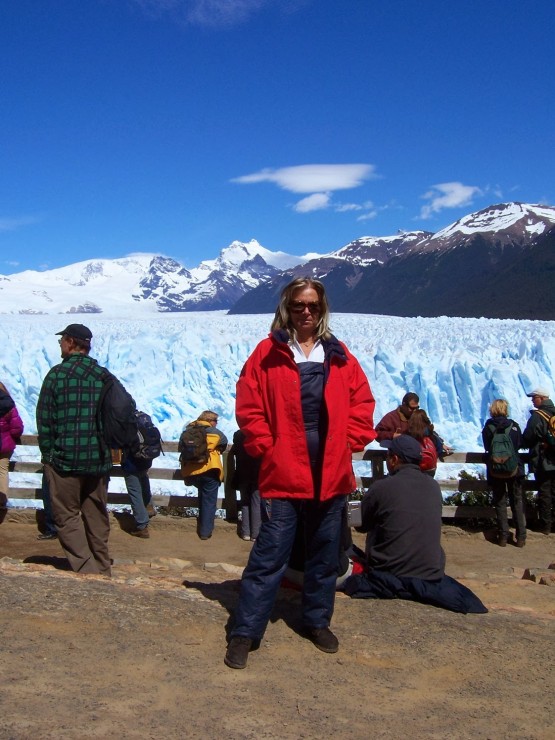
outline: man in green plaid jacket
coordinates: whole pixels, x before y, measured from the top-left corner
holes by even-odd
[[[111,564],[108,549],[109,519],[106,505],[108,474],[112,466],[110,451],[100,438],[97,411],[103,384],[102,376],[106,370],[89,356],[92,334],[89,328],[81,324],[71,324],[59,333],[62,362],[51,369],[43,381],[36,412],[39,445],[45,474],[50,488],[53,513],[60,542],[74,572],[111,575]]]

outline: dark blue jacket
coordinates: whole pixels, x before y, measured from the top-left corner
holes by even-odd
[[[521,430],[517,422],[504,416],[498,416],[494,417],[490,417],[486,422],[482,431],[482,437],[484,448],[487,454],[490,452],[493,436],[497,429],[505,429],[511,426],[511,430],[509,435],[519,460],[517,477],[523,477],[525,474],[524,464],[518,455],[518,451],[522,446],[522,437]],[[493,426],[495,429],[490,428]]]

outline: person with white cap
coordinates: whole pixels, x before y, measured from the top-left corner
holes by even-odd
[[[530,412],[530,417],[522,436],[522,445],[530,450],[529,467],[530,471],[534,473],[538,489],[537,499],[540,524],[540,531],[547,536],[551,533],[553,521],[553,509],[555,505],[555,448],[548,445],[547,440],[549,421],[555,414],[555,406],[550,398],[550,392],[545,387],[538,387],[525,395],[531,398],[534,408]]]

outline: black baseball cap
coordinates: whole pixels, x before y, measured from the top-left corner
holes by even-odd
[[[414,438],[405,434],[403,434],[391,440],[385,440],[380,443],[382,446],[388,449],[406,463],[410,463],[419,464],[421,461],[421,447],[418,441]]]
[[[92,333],[89,328],[82,324],[70,324],[62,331],[56,333],[56,335],[65,335],[77,339],[90,342],[92,338]]]

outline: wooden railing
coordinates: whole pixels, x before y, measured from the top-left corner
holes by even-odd
[[[376,448],[353,454],[353,460],[369,462],[371,467],[371,476],[357,477],[357,487],[363,489],[368,487],[372,481],[385,475],[385,464],[386,450]],[[233,522],[237,517],[237,493],[230,483],[233,475],[232,458],[228,457],[229,447],[223,455],[225,475],[225,482],[223,486],[223,497],[218,500],[218,507],[226,510],[226,518]],[[36,459],[29,461],[11,460],[9,470],[14,473],[29,473],[42,474],[42,468],[36,435],[23,435],[20,445],[36,448]],[[167,494],[153,493],[153,504],[178,509],[198,506],[198,496],[185,493],[181,495],[172,492]],[[489,490],[485,479],[437,479],[443,491],[465,492]],[[494,517],[493,507],[475,506],[443,506],[443,516],[447,518],[462,517]],[[157,481],[182,481],[183,477],[176,457],[176,467],[156,467],[156,459],[148,477]],[[485,464],[485,454],[476,452],[459,452],[446,457],[444,462],[449,465]],[[37,487],[10,487],[9,498],[13,504],[19,499],[42,499],[41,485]],[[129,504],[128,494],[114,491],[109,489],[108,504]],[[178,442],[164,440],[163,447],[165,453],[177,453]],[[110,473],[111,480],[124,477],[120,466],[114,466]],[[537,490],[537,485],[534,480],[525,480],[525,490]],[[522,454],[523,461],[527,461],[528,455]]]

